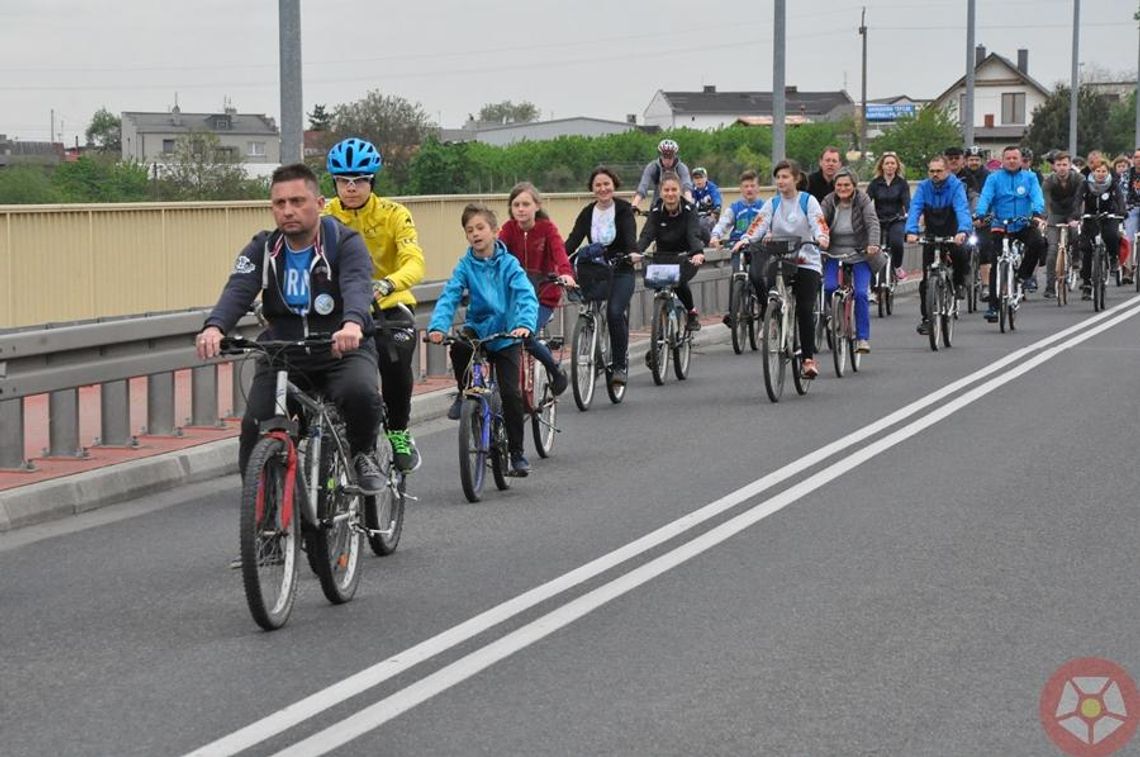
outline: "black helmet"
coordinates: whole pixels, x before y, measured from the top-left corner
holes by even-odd
[[[965,154],[969,157],[984,157],[984,150],[978,145],[972,145],[965,149]]]
[[[1022,147],[1020,150],[1022,158],[1025,159],[1032,160],[1034,156],[1033,150],[1028,147]]]

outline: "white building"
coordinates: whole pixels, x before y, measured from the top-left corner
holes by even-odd
[[[122,160],[149,163],[163,160],[173,153],[177,138],[193,132],[210,132],[218,137],[220,147],[245,164],[269,164],[275,166],[280,163],[280,135],[273,119],[262,114],[240,114],[228,106],[222,113],[183,113],[176,105],[169,113],[137,112],[123,112],[121,116]]]
[[[733,125],[739,118],[762,117],[772,118],[772,92],[717,92],[715,85],[706,85],[701,92],[657,91],[644,112],[645,125],[663,128],[687,127],[697,129],[713,129]],[[800,116],[803,122],[834,121],[854,114],[854,103],[845,91],[823,92],[800,92],[794,85],[785,89],[786,105],[786,117]]]

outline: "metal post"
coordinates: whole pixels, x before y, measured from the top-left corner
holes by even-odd
[[[786,122],[785,76],[786,22],[786,0],[775,0],[775,12],[773,32],[774,56],[773,64],[772,159],[773,165],[786,158]]]
[[[191,416],[189,425],[200,427],[217,427],[221,425],[219,417],[217,397],[218,391],[217,365],[206,365],[193,368],[191,372]]]
[[[232,399],[229,417],[240,417],[244,414],[246,407],[246,400],[252,381],[254,370],[254,362],[245,360],[230,361],[231,373],[231,385]]]
[[[867,119],[866,115],[867,103],[867,28],[865,22],[866,10],[863,6],[859,33],[862,37],[862,67],[861,100],[862,104],[860,130],[860,158],[865,160],[867,148]]]
[[[303,157],[303,125],[304,111],[302,93],[302,78],[300,0],[279,0],[279,52],[281,116],[281,163],[288,164],[301,161]]]
[[[964,145],[969,146],[974,145],[974,107],[976,64],[975,34],[976,26],[976,0],[968,0],[967,15],[967,31],[966,92],[962,117]]]
[[[1073,28],[1071,81],[1069,127],[1069,143],[1068,147],[1070,155],[1077,156],[1078,144],[1077,134],[1078,124],[1078,99],[1080,87],[1079,74],[1080,0],[1074,0],[1073,9]]]
[[[29,470],[33,468],[25,458],[24,443],[25,445],[23,402],[22,398],[0,401],[0,429],[4,429],[0,436],[0,469],[13,470]]]
[[[132,446],[135,442],[130,429],[129,388],[128,380],[106,382],[100,386],[101,432],[98,442],[99,446]]]
[[[78,389],[69,389],[49,393],[49,447],[47,454],[53,457],[82,457],[84,453],[80,446],[79,435]]]
[[[147,376],[147,423],[145,433],[149,435],[168,436],[178,433],[175,426],[175,387],[174,374],[169,372]]]

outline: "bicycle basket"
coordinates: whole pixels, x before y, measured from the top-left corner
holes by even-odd
[[[681,277],[681,266],[677,263],[668,264],[658,263],[650,263],[645,266],[644,280],[647,287],[655,289],[661,289],[679,284]]]
[[[576,277],[583,299],[587,301],[598,301],[608,299],[612,280],[612,269],[608,264],[579,261],[576,268]]]
[[[774,257],[784,257],[796,254],[801,246],[802,240],[798,237],[776,237],[762,240],[760,244],[760,248],[766,255]]]

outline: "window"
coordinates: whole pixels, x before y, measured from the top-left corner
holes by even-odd
[[[173,153],[175,145],[175,139],[162,139],[162,153],[167,154]]]
[[[1013,124],[1018,125],[1025,124],[1026,97],[1025,93],[1002,93],[1002,124],[1005,125]]]
[[[248,150],[247,155],[250,157],[265,157],[266,153],[266,142],[250,141],[248,144]]]

